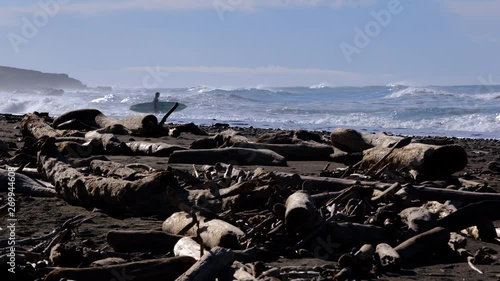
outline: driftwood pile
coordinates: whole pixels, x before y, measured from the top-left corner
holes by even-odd
[[[365,134],[345,129],[333,130],[329,145],[318,135],[302,132],[267,135],[255,143],[231,130],[193,142],[190,148],[171,145],[167,143],[121,142],[116,134],[154,135],[171,133],[173,128],[165,129],[146,117],[133,117],[121,121],[108,118],[95,109],[67,113],[48,124],[46,119],[35,114],[26,115],[22,124],[23,133],[28,140],[22,152],[27,155],[21,163],[20,172],[36,157],[35,161],[43,183],[22,178],[27,194],[60,197],[72,204],[101,209],[105,212],[125,216],[155,216],[164,220],[158,222],[158,228],[149,230],[114,230],[107,234],[108,252],[97,252],[78,267],[67,266],[71,248],[72,229],[92,218],[74,218],[48,237],[38,238],[39,245],[18,254],[25,264],[34,264],[35,275],[45,276],[45,280],[119,280],[117,274],[128,280],[270,280],[345,280],[375,278],[390,272],[397,275],[402,269],[429,263],[467,261],[474,270],[481,271],[474,264],[493,261],[495,257],[490,252],[471,253],[466,250],[466,235],[486,241],[498,241],[498,231],[491,222],[500,219],[500,194],[473,190],[482,185],[452,176],[467,165],[467,155],[460,146],[414,143],[411,139],[380,134]],[[272,167],[257,167],[253,170],[240,170],[239,165],[276,166],[302,160],[343,161],[347,167],[334,170],[324,169],[322,176],[306,176],[272,171]],[[102,154],[149,155],[169,158],[169,163],[200,164],[191,171],[183,171],[172,168],[157,170],[141,166],[130,166],[108,161]],[[309,267],[305,266],[274,267],[265,264],[282,258],[296,259],[313,258],[338,262],[336,266]],[[157,258],[137,259],[133,253],[154,253]],[[37,267],[37,261],[48,260],[44,267]]]

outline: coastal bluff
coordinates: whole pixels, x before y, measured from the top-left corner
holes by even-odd
[[[70,77],[66,74],[44,73],[39,71],[22,69],[4,66],[0,66],[0,90],[8,91],[21,90],[36,90],[52,88],[57,89],[83,89],[87,87],[80,81]]]

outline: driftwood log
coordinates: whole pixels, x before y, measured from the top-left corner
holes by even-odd
[[[122,252],[147,252],[166,253],[170,252],[174,249],[174,245],[184,236],[173,235],[162,231],[146,230],[141,231],[139,230],[132,231],[114,230],[108,232],[106,238],[107,242],[115,251]]]
[[[37,139],[45,137],[60,137],[64,135],[64,131],[60,130],[53,129],[43,118],[35,113],[25,115],[21,122],[22,131],[24,136],[32,136]]]
[[[403,210],[399,214],[403,223],[407,225],[409,230],[411,230],[411,234],[417,234],[426,231],[435,227],[436,225],[436,221],[434,215],[428,210],[422,207],[411,207]]]
[[[491,223],[493,221],[500,220],[500,201],[483,201],[477,203],[471,204],[457,210],[449,215],[438,220],[437,225],[444,227],[452,231],[457,232],[468,227],[474,226],[478,226],[479,230],[479,236],[484,240],[491,240],[497,237],[495,229],[488,229],[486,222]],[[485,225],[487,227],[479,227]]]
[[[133,181],[144,177],[145,175],[141,174],[135,170],[127,167],[124,165],[111,161],[94,160],[89,163],[89,168],[94,174],[103,176],[108,177],[120,178],[121,179]]]
[[[198,149],[194,150],[175,151],[170,155],[168,163],[206,164],[213,165],[219,162],[241,165],[254,165],[277,166],[287,166],[286,159],[282,156],[272,151],[263,149],[230,148],[225,148],[221,149]]]
[[[404,190],[411,198],[429,201],[432,200],[440,201],[453,200],[459,201],[467,203],[483,201],[500,201],[500,193],[473,192],[469,191],[455,190],[422,186],[408,185],[404,187]]]
[[[205,246],[209,248],[213,248],[219,246],[235,249],[240,247],[239,238],[244,235],[242,230],[224,221],[217,219],[208,219],[198,214],[195,216],[189,214],[185,212],[176,212],[164,221],[162,226],[162,230],[168,233],[174,234],[194,236],[200,236]]]
[[[177,210],[177,206],[171,204],[171,200],[167,193],[167,186],[176,188],[178,184],[174,176],[168,172],[161,172],[153,173],[139,180],[131,181],[83,174],[64,162],[61,156],[57,151],[54,144],[54,139],[48,138],[42,146],[38,154],[38,165],[40,169],[55,187],[56,191],[67,201],[73,204],[89,207],[95,207],[103,209],[113,213],[127,213],[135,215],[160,215],[167,216]]]
[[[53,197],[57,196],[57,192],[52,188],[47,187],[39,182],[34,180],[27,176],[19,173],[11,172],[7,171],[9,170],[0,169],[0,192],[8,192],[9,182],[14,182],[15,193],[21,193],[25,195],[36,197]],[[9,174],[15,173],[14,181],[9,181]]]
[[[308,142],[304,142],[299,144],[275,144],[257,143],[243,142],[233,143],[233,147],[237,147],[253,149],[265,149],[273,151],[280,155],[284,156],[287,161],[327,161],[331,160],[330,154],[334,154],[334,149],[330,146],[317,143]]]
[[[442,178],[450,175],[455,172],[462,170],[467,165],[467,155],[464,149],[460,146],[454,145],[439,146],[415,143],[412,143],[404,147],[396,149],[379,165],[388,165],[389,168],[398,169],[404,168],[416,170],[422,177],[431,178]],[[383,158],[392,149],[380,146],[363,151],[362,167],[369,168]]]
[[[398,270],[400,267],[400,259],[401,259],[397,251],[392,247],[388,244],[384,243],[381,243],[376,246],[376,248],[375,252],[378,260],[381,266],[384,270]]]
[[[355,130],[351,129],[342,128],[338,128],[333,130],[330,136],[331,141],[333,146],[343,151],[350,153],[357,152],[361,152],[367,149],[372,148],[378,146],[387,148],[392,146],[399,141],[403,137],[393,136],[387,135],[386,133],[382,132],[374,134],[370,133],[361,133]]]
[[[234,261],[234,254],[231,250],[223,248],[217,247],[209,251],[198,261],[190,268],[186,272],[176,279],[176,281],[194,281],[215,280],[218,276],[222,274],[224,270],[229,268]]]
[[[399,255],[401,259],[401,263],[406,265],[414,262],[418,259],[425,255],[429,256],[433,253],[447,247],[450,236],[450,231],[445,228],[441,227],[436,227],[432,229],[412,237],[398,245],[395,249]]]
[[[108,117],[98,110],[94,109],[79,109],[81,110],[70,111],[54,119],[52,126],[53,128],[57,128],[62,123],[74,119],[90,127],[99,128],[104,128],[116,125],[122,125],[127,129],[131,131],[135,134],[146,135],[155,135],[159,134],[160,127],[159,127],[157,118],[153,115],[139,116],[130,116],[120,120]]]
[[[130,153],[133,155],[156,156],[159,157],[167,157],[171,155],[174,151],[181,150],[187,150],[187,148],[175,145],[171,145],[166,143],[155,143],[139,141],[129,142],[125,145],[130,149]]]
[[[308,194],[304,192],[298,191],[289,196],[286,201],[285,204],[286,209],[285,214],[285,223],[289,231],[293,233],[304,232],[309,231],[312,226],[314,217],[314,204],[311,198]]]
[[[200,260],[203,255],[205,250],[203,245],[202,247],[198,242],[194,241],[191,237],[184,237],[180,239],[179,239],[173,248],[173,252],[175,256],[188,256],[193,258],[196,260]]]
[[[174,257],[170,258],[164,258],[151,260],[147,260],[107,266],[87,268],[58,268],[52,271],[46,276],[45,281],[58,281],[62,279],[80,281],[98,281],[121,280],[136,280],[145,281],[168,280],[175,280],[195,263],[195,260],[189,257]]]
[[[104,150],[107,154],[120,154],[125,151],[124,150],[124,145],[114,134],[106,133],[100,133],[96,131],[90,131],[85,134],[85,138],[89,140],[99,141],[100,145]]]

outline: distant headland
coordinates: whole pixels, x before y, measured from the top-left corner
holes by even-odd
[[[0,90],[3,91],[31,90],[54,89],[74,90],[85,89],[88,87],[79,80],[70,77],[66,74],[44,73],[39,71],[16,68],[12,67],[0,66]]]

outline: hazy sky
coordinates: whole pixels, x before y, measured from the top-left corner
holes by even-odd
[[[333,86],[348,85],[381,85],[392,83],[453,85],[491,83],[500,85],[500,0],[212,0],[92,0],[88,1],[70,0],[5,0],[0,2],[0,65],[66,73],[92,86],[107,85],[126,87],[175,87],[199,85],[237,87],[262,86],[308,86],[322,83]]]

